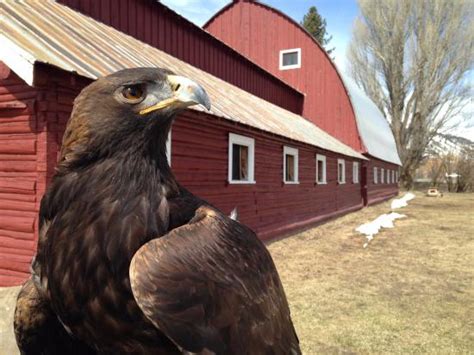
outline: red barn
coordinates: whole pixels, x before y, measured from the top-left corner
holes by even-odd
[[[363,152],[371,161],[363,165],[362,172],[367,179],[367,189],[363,191],[366,204],[380,201],[398,193],[397,178],[391,178],[398,175],[398,168],[401,164],[391,129],[374,103],[365,96],[350,79],[338,72],[336,67],[326,52],[319,44],[299,23],[280,11],[258,1],[248,0],[234,0],[215,14],[204,26],[205,29],[271,73],[305,94],[302,115],[330,134],[356,150]]]
[[[179,181],[190,190],[227,212],[238,206],[241,220],[255,230],[261,238],[274,237],[362,207],[365,188],[363,168],[368,162],[357,142],[348,146],[301,115],[307,99],[300,90],[249,60],[230,47],[155,1],[139,0],[107,1],[63,0],[70,7],[51,1],[31,1],[0,1],[3,19],[0,25],[0,186],[0,286],[18,284],[26,278],[37,240],[37,215],[40,201],[54,170],[63,133],[72,108],[73,100],[83,87],[98,77],[126,67],[149,66],[165,67],[199,82],[207,89],[213,104],[211,112],[205,112],[199,108],[186,111],[175,121],[170,138],[170,157],[172,167]],[[359,136],[356,125],[351,135]],[[396,183],[392,184],[388,186],[396,193]]]

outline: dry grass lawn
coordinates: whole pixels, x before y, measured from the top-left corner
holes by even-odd
[[[280,273],[291,307],[293,319],[305,354],[329,353],[370,353],[374,354],[393,353],[425,353],[429,354],[474,353],[474,194],[448,194],[441,198],[429,198],[417,193],[417,198],[409,202],[409,206],[397,211],[409,217],[395,221],[395,229],[385,229],[364,249],[365,238],[353,231],[357,226],[389,211],[388,202],[357,212],[291,237],[273,242],[268,246]]]

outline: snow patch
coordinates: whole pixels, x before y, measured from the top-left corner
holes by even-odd
[[[415,198],[415,195],[412,193],[406,193],[402,198],[398,199],[394,199],[391,204],[391,210],[400,208],[405,207],[408,205],[408,201],[409,201]]]
[[[356,231],[366,236],[367,242],[362,247],[366,248],[371,240],[373,240],[374,236],[379,233],[382,228],[394,228],[394,220],[407,217],[405,215],[394,212],[389,213],[381,215],[374,220],[370,222],[363,224],[356,228]]]

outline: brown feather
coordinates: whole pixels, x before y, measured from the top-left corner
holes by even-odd
[[[135,255],[130,266],[130,278],[134,296],[145,315],[180,347],[190,352],[200,353],[206,350],[219,354],[300,354],[299,345],[290,316],[288,304],[275,267],[267,250],[252,231],[215,210],[208,207],[200,207],[189,223],[173,230],[162,238],[149,241]]]

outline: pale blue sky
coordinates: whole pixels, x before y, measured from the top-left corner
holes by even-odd
[[[341,70],[345,70],[346,65],[345,60],[345,52],[351,36],[352,24],[358,13],[358,8],[356,0],[267,0],[263,2],[285,13],[297,21],[300,22],[304,15],[311,6],[317,6],[319,13],[327,20],[327,32],[334,37],[329,44],[336,48],[334,55],[337,64]],[[215,13],[224,6],[230,2],[229,0],[161,0],[164,4],[171,8],[196,24],[201,26]]]

